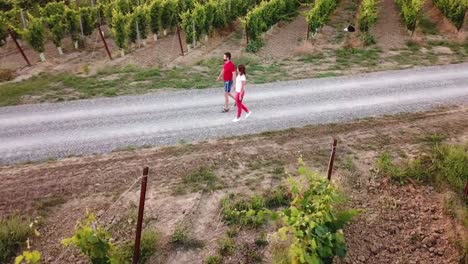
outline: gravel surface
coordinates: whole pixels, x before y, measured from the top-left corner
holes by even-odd
[[[453,65],[384,72],[345,77],[301,80],[258,85],[248,85],[245,103],[253,112],[249,119],[235,123],[231,122],[235,115],[232,107],[230,113],[221,113],[223,103],[222,88],[165,92],[136,96],[128,96],[50,104],[16,106],[0,108],[0,164],[8,164],[85,154],[109,152],[118,148],[135,147],[150,145],[171,145],[182,141],[189,142],[221,137],[255,133],[320,123],[339,122],[357,118],[426,110],[439,106],[468,103],[468,64]]]

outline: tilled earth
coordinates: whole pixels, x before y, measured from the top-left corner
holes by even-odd
[[[207,256],[217,253],[218,241],[224,236],[227,229],[220,218],[219,201],[228,193],[260,193],[282,183],[285,178],[277,173],[281,167],[294,176],[298,158],[302,156],[307,165],[323,172],[327,165],[332,137],[338,138],[337,160],[333,180],[349,198],[348,206],[363,210],[345,230],[348,247],[348,257],[336,262],[353,263],[458,263],[462,257],[456,242],[468,234],[454,219],[444,213],[445,192],[439,192],[428,186],[410,185],[400,186],[372,172],[377,156],[385,150],[407,158],[415,155],[427,146],[420,139],[434,133],[445,134],[451,143],[466,143],[468,138],[467,107],[462,106],[430,112],[359,120],[348,123],[311,126],[255,135],[209,141],[192,144],[186,143],[171,147],[117,152],[104,155],[71,158],[43,163],[0,167],[1,188],[0,217],[17,212],[26,215],[42,217],[41,238],[32,242],[33,247],[43,253],[44,263],[88,263],[74,250],[64,250],[60,242],[63,238],[71,235],[76,221],[84,215],[86,207],[97,213],[102,225],[106,226],[118,243],[132,239],[133,225],[132,218],[139,196],[137,180],[143,166],[150,166],[150,177],[145,212],[145,228],[157,228],[162,236],[163,252],[149,263],[202,263]],[[192,192],[186,188],[185,193],[179,193],[183,178],[197,168],[213,168],[217,181],[217,190]],[[186,250],[169,246],[168,239],[181,222],[189,227],[195,238],[204,242],[204,248]],[[252,246],[259,230],[244,230],[237,236],[235,253],[224,261],[228,263],[255,263],[241,252]],[[271,263],[271,247],[257,251],[266,263]]]

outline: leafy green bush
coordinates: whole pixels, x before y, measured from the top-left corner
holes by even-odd
[[[79,9],[79,13],[81,18],[83,28],[83,32],[84,36],[90,36],[93,32],[96,27],[97,23],[97,17],[98,11],[97,13],[97,8],[93,7],[82,7]]]
[[[423,0],[396,0],[397,5],[400,7],[401,11],[401,15],[406,27],[409,31],[414,32],[416,28],[417,24],[421,17],[421,12],[423,4]]]
[[[164,30],[170,29],[175,26],[178,20],[177,13],[176,13],[178,8],[177,3],[175,0],[165,0],[162,5],[161,18],[161,24]]]
[[[247,13],[243,22],[245,28],[249,38],[249,42],[254,42],[246,48],[250,52],[256,52],[263,43],[261,40],[261,35],[268,30],[267,29],[280,21],[289,19],[297,14],[297,9],[299,6],[299,2],[295,0],[273,0],[269,1],[263,1],[253,9]]]
[[[64,37],[68,27],[67,21],[65,15],[65,10],[66,8],[64,2],[50,2],[43,8],[41,8],[41,16],[44,18],[49,29],[52,34],[52,41],[56,47],[61,47],[61,42]]]
[[[133,13],[129,14],[128,25],[128,31],[129,41],[133,43],[136,43],[138,35],[139,31],[140,37],[143,40],[147,38],[148,30],[148,21],[147,10],[144,6],[139,6],[134,9]],[[137,30],[137,24],[138,25],[138,32]]]
[[[30,19],[27,30],[26,30],[24,35],[26,40],[31,47],[36,51],[43,54],[44,50],[45,36],[44,27],[42,21],[42,19],[38,18],[30,17]]]
[[[97,225],[95,215],[88,212],[86,218],[77,223],[73,237],[63,239],[62,244],[67,247],[73,245],[80,249],[82,253],[88,257],[93,264],[109,264],[113,258],[113,252],[115,252],[115,246],[110,241],[110,237],[109,233]]]
[[[80,40],[80,35],[81,31],[80,27],[79,16],[78,12],[75,10],[70,8],[66,8],[64,15],[66,20],[67,20],[68,32],[70,35],[73,41],[75,42]]]
[[[8,263],[15,254],[18,249],[23,246],[31,232],[28,221],[17,215],[13,215],[4,219],[0,219],[0,263]]]
[[[300,175],[305,176],[307,180],[307,186],[292,179],[289,180],[291,186],[290,188],[293,198],[290,207],[281,213],[285,226],[279,229],[278,232],[282,239],[286,240],[288,236],[292,237],[292,243],[289,252],[292,263],[332,263],[334,256],[344,257],[346,253],[346,248],[345,239],[342,228],[350,221],[353,216],[357,214],[356,210],[340,211],[335,207],[340,198],[340,195],[333,185],[325,178],[321,177],[316,173],[309,171],[301,160],[301,165],[298,171]]]
[[[113,12],[112,31],[116,44],[122,51],[126,49],[127,47],[128,39],[127,18],[127,17],[120,12],[114,10]]]
[[[150,5],[149,7],[149,11],[150,23],[151,32],[156,35],[160,32],[162,26],[161,22],[162,8],[163,8],[162,3],[160,0],[153,0]]]
[[[378,15],[377,6],[377,0],[363,0],[360,7],[358,18],[358,26],[360,31],[363,32],[368,32],[373,25],[377,22]]]
[[[330,16],[337,6],[337,0],[317,0],[314,5],[312,9],[308,12],[307,16],[307,20],[309,28],[309,31],[313,33],[317,33],[319,29],[325,25],[328,20],[329,16]]]
[[[0,12],[0,47],[1,47],[6,44],[7,36],[8,38],[7,23],[7,19],[4,13],[2,12]]]
[[[460,30],[463,26],[464,21],[467,9],[468,9],[468,1],[460,0],[433,0],[434,3],[438,8],[452,23],[457,29],[458,30]]]
[[[36,264],[40,263],[41,258],[41,254],[39,251],[35,250],[33,251],[24,251],[22,255],[16,257],[15,260],[15,264],[23,264],[21,263],[30,264]]]

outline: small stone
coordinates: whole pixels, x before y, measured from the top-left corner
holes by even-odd
[[[366,261],[366,258],[363,256],[359,256],[358,259],[359,261],[364,262]]]
[[[430,253],[433,253],[435,249],[432,247],[430,247],[429,250]]]

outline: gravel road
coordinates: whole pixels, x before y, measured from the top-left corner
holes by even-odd
[[[248,85],[245,103],[253,113],[248,119],[233,124],[234,112],[222,113],[223,100],[221,84],[219,88],[160,92],[151,94],[87,100],[50,104],[24,105],[0,108],[0,164],[8,164],[95,153],[103,153],[118,149],[151,145],[160,146],[237,135],[248,134],[320,123],[341,122],[357,118],[377,116],[396,113],[428,110],[438,106],[468,103],[468,63],[462,64],[373,73],[353,76],[280,82],[258,85]]]

